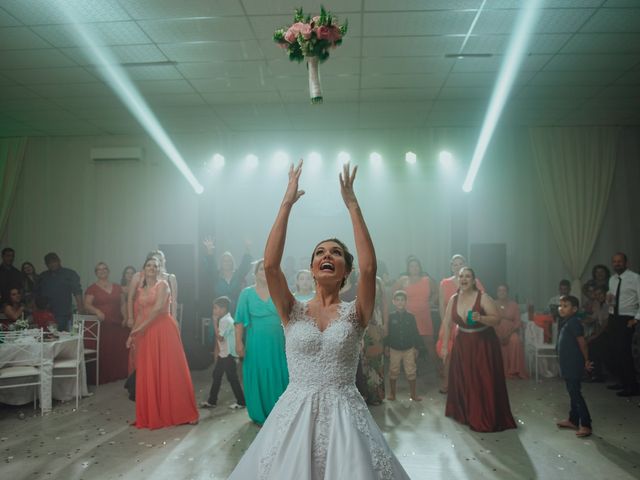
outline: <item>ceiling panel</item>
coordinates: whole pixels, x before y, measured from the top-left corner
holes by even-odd
[[[364,11],[396,11],[445,10],[449,9],[453,10],[460,9],[477,9],[481,3],[476,0],[430,0],[426,2],[423,0],[405,0],[401,2],[391,2],[387,0],[364,0]]]
[[[380,88],[360,89],[360,97],[361,101],[385,101],[414,100],[430,100],[436,98],[441,89],[435,88],[415,88],[411,89],[405,88],[401,89],[385,88]]]
[[[4,100],[19,99],[33,97],[37,97],[37,93],[33,92],[32,90],[22,86],[9,85],[11,86],[3,86],[0,90],[0,99]]]
[[[242,1],[248,15],[263,15],[274,14],[289,15],[289,24],[293,19],[293,14],[296,9],[302,7],[305,14],[314,15],[319,15],[319,2],[310,0],[262,0],[258,1]],[[344,12],[354,13],[360,11],[362,0],[342,0],[333,6],[326,8],[330,11],[340,17],[349,17],[350,22],[353,15],[340,15]]]
[[[65,24],[71,21],[64,8],[60,6],[60,2],[53,2],[38,0],[2,0],[2,8],[25,24],[34,25]],[[69,6],[75,20],[82,23],[87,22],[104,22],[126,20],[129,16],[120,6],[117,0],[67,0],[66,2]]]
[[[17,19],[12,16],[0,6],[0,27],[5,27],[16,26],[20,25],[20,23]]]
[[[599,10],[582,29],[582,32],[596,32],[600,33],[623,32],[627,32],[640,33],[640,8],[629,8],[622,11],[615,9],[608,9],[604,8]],[[639,5],[636,3],[636,7]]]
[[[208,79],[198,79],[190,80],[191,85],[200,93],[214,93],[227,91],[231,92],[254,91],[259,91],[272,90],[276,88],[276,82],[270,77],[261,78],[251,77],[240,77],[242,78]]]
[[[38,49],[34,50],[10,50],[0,51],[0,65],[3,72],[10,69],[29,68],[67,67],[76,66],[75,62],[60,52],[54,49]]]
[[[372,103],[361,103],[359,111],[359,127],[364,128],[397,127],[418,127],[423,125],[426,119],[431,106],[431,102],[374,102]]]
[[[133,80],[177,80],[183,78],[182,74],[172,65],[137,65],[124,68],[129,78]],[[97,67],[86,67],[98,78],[103,78],[101,72],[103,68]]]
[[[143,44],[151,43],[149,38],[135,22],[131,21],[126,21],[122,22],[113,22],[86,24],[83,26],[94,41],[99,45],[105,45],[109,46],[116,45]],[[33,27],[33,31],[55,47],[61,48],[68,47],[77,47],[85,45],[84,41],[73,26],[68,25],[50,25]]]
[[[591,72],[587,75],[582,72],[568,71],[570,72],[557,72],[543,71],[535,75],[530,82],[532,85],[553,86],[606,85],[610,83],[620,76],[620,72],[610,71],[597,71]]]
[[[562,53],[582,53],[586,54],[591,53],[609,54],[640,53],[640,33],[635,33],[583,34],[579,33],[572,37],[572,38],[562,50]]]
[[[535,34],[556,33],[569,33],[574,32],[596,11],[592,9],[543,9],[534,28]],[[474,33],[481,34],[511,34],[513,30],[520,11],[516,9],[511,10],[489,10],[481,14],[474,28]]]
[[[135,19],[145,20],[152,19],[167,19],[197,17],[243,15],[243,10],[239,0],[183,0],[179,1],[173,0],[119,0],[122,7]]]
[[[111,46],[109,50],[117,62],[124,63],[136,63],[159,62],[168,60],[167,56],[155,45],[149,44],[144,45],[131,45]],[[59,50],[80,65],[95,65],[96,62],[92,54],[85,49],[79,48],[65,48]]]
[[[49,48],[50,46],[47,42],[34,33],[27,27],[10,27],[6,28],[0,28],[0,50],[20,50],[40,48]]]
[[[368,38],[363,43],[363,57],[403,57],[430,56],[443,57],[447,53],[458,53],[463,41],[463,36],[410,36],[406,37],[374,38]]]
[[[265,76],[266,65],[264,61],[238,61],[236,62],[228,62],[186,63],[180,64],[177,68],[185,77],[190,79],[203,78],[210,78],[242,76]]]
[[[76,83],[58,84],[52,85],[48,84],[38,85],[38,84],[30,86],[31,90],[45,97],[52,98],[72,98],[81,99],[84,97],[107,96],[111,97],[113,95],[111,89],[103,83],[96,82],[94,83]]]
[[[5,75],[24,85],[47,84],[64,84],[76,82],[88,83],[94,81],[99,81],[98,77],[93,75],[81,67],[69,67],[67,68],[31,69],[9,70],[4,72]]]
[[[455,63],[455,59],[440,57],[407,57],[401,58],[386,57],[384,58],[364,58],[362,61],[362,75],[379,74],[407,74],[418,73],[422,74],[437,73],[447,74]]]
[[[372,37],[404,35],[467,34],[476,12],[468,11],[436,11],[434,12],[400,12],[378,13],[365,13],[363,33],[365,37]]]
[[[144,94],[173,94],[194,93],[194,90],[190,83],[184,80],[142,80],[135,83],[139,90]]]
[[[444,82],[447,75],[441,74],[399,74],[397,75],[373,75],[362,77],[361,84],[363,88],[410,88],[433,87],[440,87]]]
[[[221,61],[255,60],[263,58],[258,42],[254,40],[244,40],[231,42],[231,41],[183,43],[165,44],[158,46],[165,54],[169,60],[180,62],[198,62]]]
[[[618,55],[604,54],[578,55],[567,55],[556,55],[544,68],[545,71],[587,71],[610,70],[628,70],[640,61],[640,54],[622,54]]]
[[[278,103],[282,101],[282,99],[277,90],[270,90],[272,91],[249,92],[236,92],[212,93],[202,94],[202,96],[206,102],[212,105],[227,104],[239,104],[247,102],[254,103]]]
[[[142,21],[138,23],[154,43],[175,43],[197,41],[233,41],[254,39],[247,17],[231,17],[229,18],[206,18],[184,19]]]

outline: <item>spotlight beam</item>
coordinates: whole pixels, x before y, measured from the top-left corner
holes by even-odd
[[[79,22],[72,7],[65,2],[60,2],[59,6],[64,12],[73,26],[78,37],[84,42],[87,49],[97,60],[96,64],[100,69],[102,75],[113,91],[163,151],[198,194],[203,192],[204,188],[198,181],[149,107],[133,83],[108,49],[100,46],[92,34],[83,24]]]
[[[494,89],[484,121],[463,186],[464,192],[470,192],[479,169],[501,114],[518,72],[539,13],[541,0],[528,0],[520,13],[515,26],[513,34]]]

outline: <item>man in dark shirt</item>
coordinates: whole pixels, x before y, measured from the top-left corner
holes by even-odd
[[[389,315],[388,334],[385,340],[386,346],[389,350],[390,364],[389,370],[390,388],[389,400],[395,400],[396,385],[402,363],[410,386],[410,399],[417,402],[423,399],[416,394],[416,359],[419,347],[422,341],[417,328],[415,317],[410,313],[406,311],[407,296],[405,291],[399,290],[394,293],[392,301],[396,311]]]
[[[45,256],[44,260],[48,270],[43,272],[40,277],[37,290],[38,296],[46,297],[49,300],[50,308],[56,319],[59,330],[64,331],[69,329],[71,322],[73,313],[72,308],[72,297],[74,297],[76,302],[76,306],[79,313],[83,313],[83,308],[82,289],[79,275],[73,270],[62,267],[59,256],[55,253],[49,253]]]
[[[13,248],[7,247],[1,251],[2,258],[2,262],[0,265],[0,305],[9,301],[10,290],[16,288],[22,290],[23,286],[23,277],[21,272],[12,265],[15,259],[15,252]]]
[[[585,370],[591,370],[592,366],[588,358],[587,343],[584,337],[584,331],[582,323],[577,314],[580,303],[576,297],[569,295],[561,296],[558,311],[560,317],[566,321],[559,335],[558,346],[558,352],[561,375],[565,380],[570,399],[570,409],[569,418],[557,423],[557,427],[575,429],[577,437],[585,437],[592,434],[591,419],[587,405],[581,393],[581,380]]]

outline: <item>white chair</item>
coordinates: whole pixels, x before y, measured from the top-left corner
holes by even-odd
[[[96,379],[96,389],[98,388],[99,382],[99,363],[100,337],[101,323],[97,316],[93,315],[79,315],[75,314],[73,318],[74,325],[78,325],[79,329],[82,322],[83,337],[82,335],[83,342],[88,341],[95,342],[95,348],[84,348],[84,359],[85,365],[89,363],[95,363]]]
[[[76,378],[75,392],[76,406],[76,412],[78,409],[80,395],[81,397],[80,381],[81,365],[84,360],[83,355],[84,327],[86,322],[80,321],[78,324],[78,334],[75,358],[55,360],[54,359],[52,379],[61,378]]]
[[[183,309],[183,305],[182,303],[178,303],[176,309],[176,320],[178,324],[180,333],[182,333],[182,325]]]
[[[525,334],[528,364],[529,371],[531,371],[531,361],[533,360],[535,372],[535,381],[539,382],[539,359],[548,358],[558,359],[558,355],[556,347],[558,334],[558,327],[557,322],[552,322],[552,328],[551,343],[544,343],[544,330],[533,322],[527,322]]]
[[[0,372],[0,389],[20,388],[29,386],[36,387],[42,385],[43,365],[43,354],[44,346],[42,329],[39,330],[7,332],[0,333],[0,337],[10,352],[7,356],[2,358]],[[34,387],[34,411],[38,395],[38,389]],[[42,402],[40,402],[42,415]]]

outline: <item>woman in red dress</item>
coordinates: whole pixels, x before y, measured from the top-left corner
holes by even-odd
[[[445,312],[450,299],[457,292],[459,287],[458,280],[458,275],[461,269],[466,266],[466,258],[459,254],[455,254],[450,261],[451,276],[440,281],[438,300],[439,298],[439,312],[441,321],[436,348],[437,353],[443,360],[443,365],[442,384],[439,391],[444,394],[447,394],[448,384],[450,355],[445,358],[442,352],[445,320]],[[457,333],[457,326],[454,325],[449,336],[448,346],[447,350],[451,352]],[[484,292],[485,290],[479,279],[475,279],[475,284],[480,291]]]
[[[99,378],[99,383],[103,384],[126,378],[128,374],[128,353],[126,347],[126,342],[129,335],[129,331],[124,322],[122,312],[122,293],[120,285],[113,283],[109,280],[109,266],[103,262],[99,262],[94,269],[98,280],[86,289],[84,300],[85,310],[90,314],[96,315],[100,321]],[[87,369],[89,383],[95,383],[94,370]],[[96,343],[89,340],[84,342],[87,348],[96,348],[89,343]]]
[[[463,267],[459,274],[459,291],[450,299],[445,316],[445,329],[442,347],[443,356],[448,356],[448,340],[453,324],[458,325],[458,334],[451,353],[447,400],[445,415],[470,426],[472,430],[482,432],[495,432],[517,427],[515,421],[511,413],[505,381],[500,343],[493,327],[500,321],[497,308],[491,298],[486,294],[479,291],[475,285],[475,273],[468,267]]]
[[[144,280],[140,282],[136,296],[134,312],[134,325],[126,345],[135,350],[136,378],[136,427],[154,429],[189,423],[194,424],[198,422],[198,412],[190,373],[180,338],[177,322],[169,313],[170,297],[169,285],[165,280],[159,279],[159,263],[157,258],[153,257],[147,259],[144,265]]]

